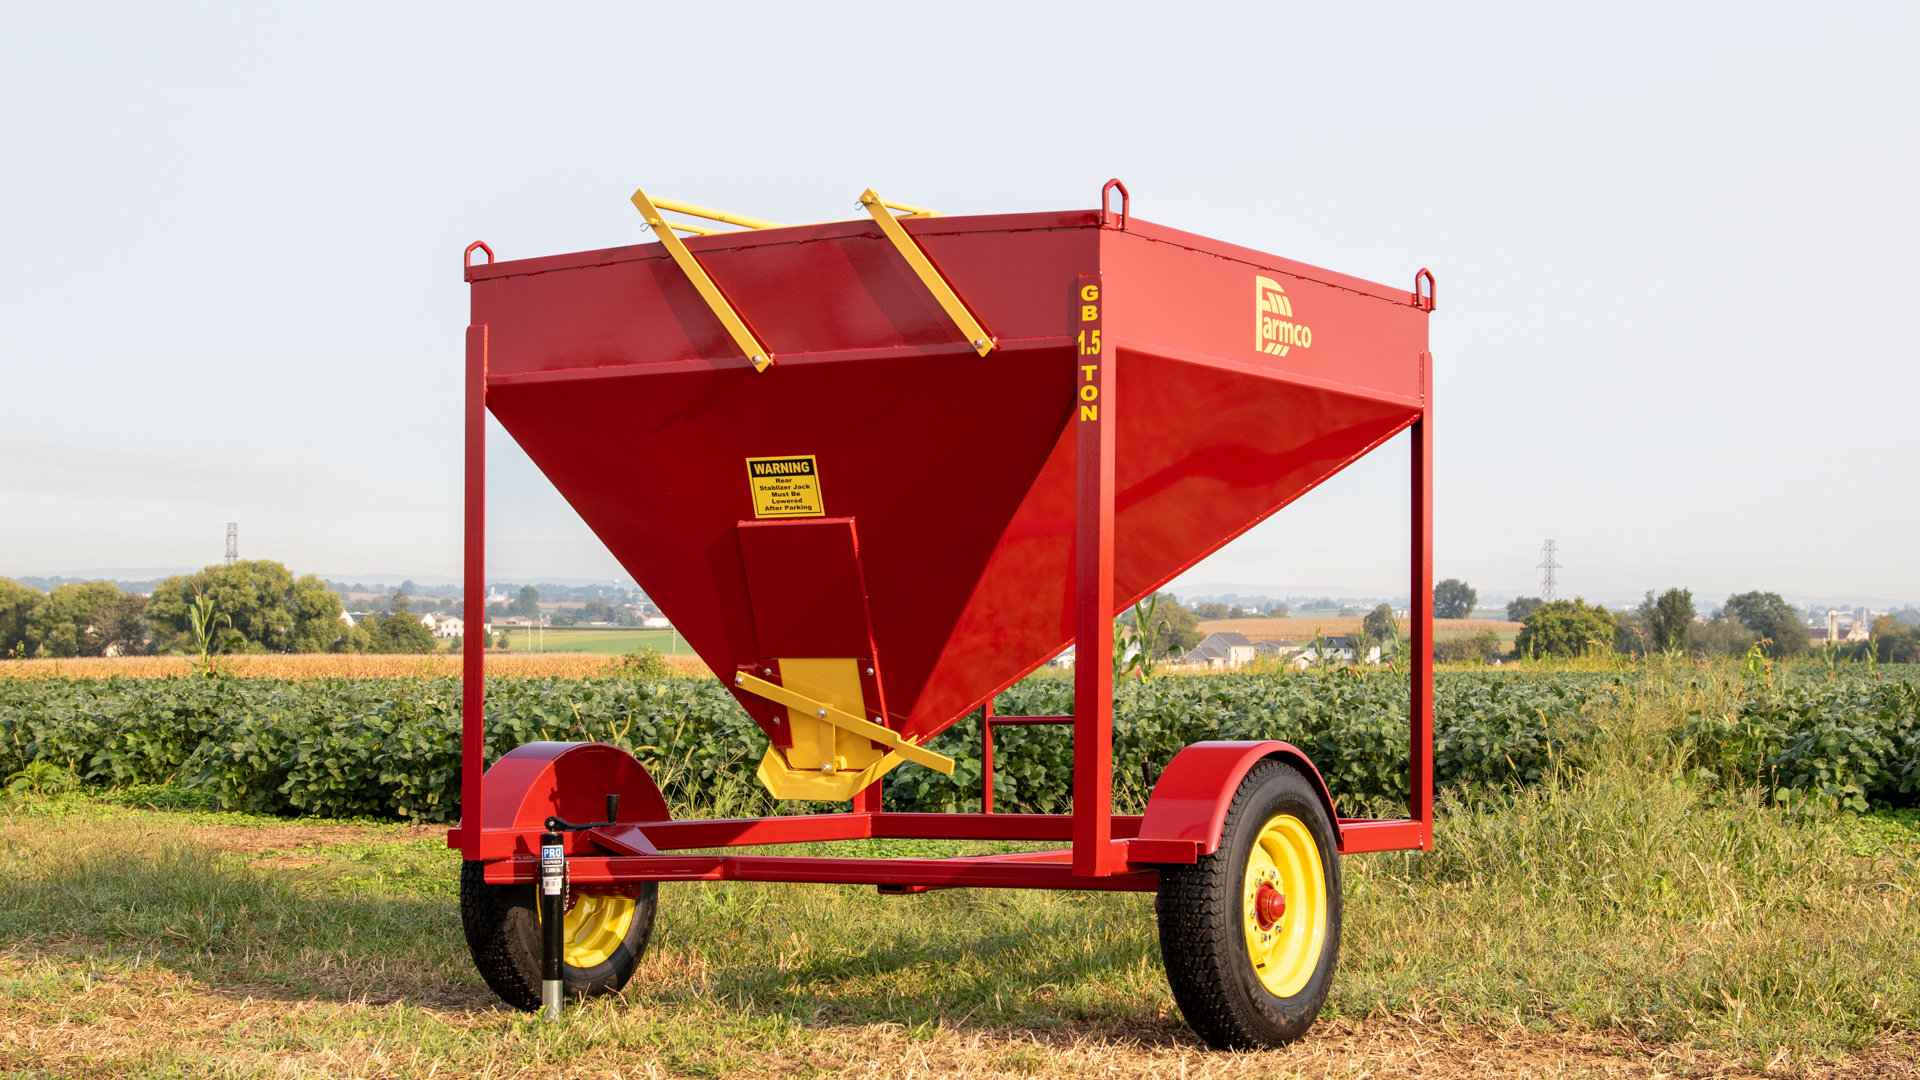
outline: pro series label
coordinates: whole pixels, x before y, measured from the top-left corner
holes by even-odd
[[[816,461],[813,455],[802,456],[746,458],[756,519],[825,516]]]

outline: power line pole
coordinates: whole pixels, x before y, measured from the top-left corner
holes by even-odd
[[[1555,540],[1549,539],[1544,542],[1543,553],[1543,561],[1537,568],[1542,570],[1541,599],[1545,602],[1553,602],[1556,598],[1556,570],[1562,567],[1556,560],[1557,546]]]
[[[224,561],[230,565],[238,561],[237,523],[229,522],[226,526],[226,543]]]

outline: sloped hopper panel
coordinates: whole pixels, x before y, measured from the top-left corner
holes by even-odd
[[[689,245],[780,360],[761,374],[736,355],[656,245],[475,268],[474,322],[489,324],[489,408],[717,674],[786,654],[772,647],[840,634],[854,620],[834,612],[839,585],[774,619],[744,551],[792,522],[758,522],[746,459],[811,456],[817,467],[820,534],[855,543],[872,649],[880,668],[887,726],[923,741],[1071,641],[1076,351],[1070,333],[1076,275],[1105,273],[1107,331],[1119,346],[1117,386],[1106,406],[1117,422],[1116,605],[1128,605],[1410,424],[1424,408],[1425,314],[1394,290],[1136,221],[1123,233],[1076,213],[907,221],[907,227],[1000,343],[986,358],[974,356],[873,226],[848,223],[689,240]],[[1299,329],[1274,330],[1281,292]],[[764,726],[769,712],[752,694],[739,696]]]

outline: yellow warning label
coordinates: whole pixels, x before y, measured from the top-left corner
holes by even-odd
[[[755,515],[756,519],[825,516],[815,456],[747,458]]]

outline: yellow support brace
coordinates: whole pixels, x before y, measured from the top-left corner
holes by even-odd
[[[870,187],[860,197],[861,203],[970,343],[978,355],[985,357],[995,346],[995,342],[887,207],[909,210],[912,217],[940,216],[932,211],[903,204],[884,202]]]
[[[750,360],[757,371],[763,371],[775,361],[773,355],[750,330],[682,241],[643,190],[636,189],[631,199],[676,263],[686,275],[740,349]],[[684,211],[701,216],[697,211]]]
[[[946,775],[952,775],[955,764],[954,759],[923,748],[890,729],[846,712],[830,704],[818,701],[762,679],[742,672],[735,675],[736,686],[748,692],[852,732],[887,747],[901,757]]]
[[[659,198],[651,200],[661,210],[673,211],[724,223],[738,225],[751,229],[784,228],[781,224],[766,220],[669,199]]]

